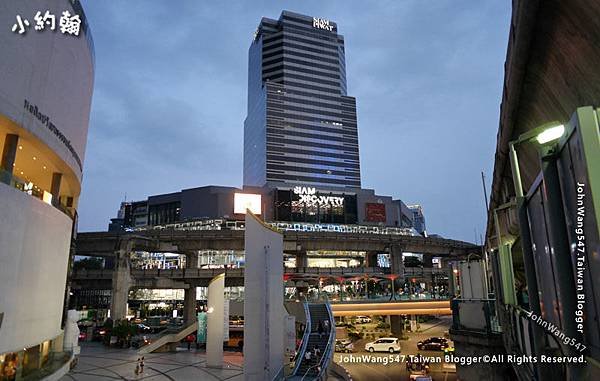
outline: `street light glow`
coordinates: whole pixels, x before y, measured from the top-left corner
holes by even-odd
[[[536,139],[539,144],[545,144],[558,139],[563,136],[565,129],[564,125],[559,125],[557,126],[551,127],[545,130],[537,135]]]

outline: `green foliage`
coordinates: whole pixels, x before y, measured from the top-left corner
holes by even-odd
[[[421,267],[423,264],[417,257],[413,256],[408,256],[404,258],[404,267]]]
[[[75,261],[73,265],[73,270],[79,270],[83,269],[88,270],[98,270],[103,269],[104,263],[103,259],[101,258],[95,258],[91,257],[93,258],[86,258],[78,260]]]
[[[127,319],[123,319],[116,322],[112,330],[111,334],[118,337],[118,339],[122,340],[126,340],[137,333],[137,327],[129,322]]]

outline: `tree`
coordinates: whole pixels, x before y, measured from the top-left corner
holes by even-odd
[[[103,259],[101,258],[82,258],[84,259],[77,260],[74,262],[73,267],[74,270],[79,270],[83,269],[88,270],[99,270],[103,269],[104,263]]]
[[[408,256],[404,258],[404,267],[422,267],[423,264],[417,257],[413,256]]]

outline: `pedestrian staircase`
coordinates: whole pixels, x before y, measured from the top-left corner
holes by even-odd
[[[141,355],[157,351],[163,351],[166,347],[172,350],[172,346],[176,347],[179,343],[182,340],[189,335],[197,331],[198,325],[197,321],[179,329],[174,330],[170,329],[165,330],[162,334],[149,344],[140,348],[137,353]]]

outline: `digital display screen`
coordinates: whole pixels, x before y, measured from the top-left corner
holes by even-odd
[[[245,214],[248,208],[252,213],[259,215],[261,214],[261,194],[254,194],[234,193],[234,214]]]

